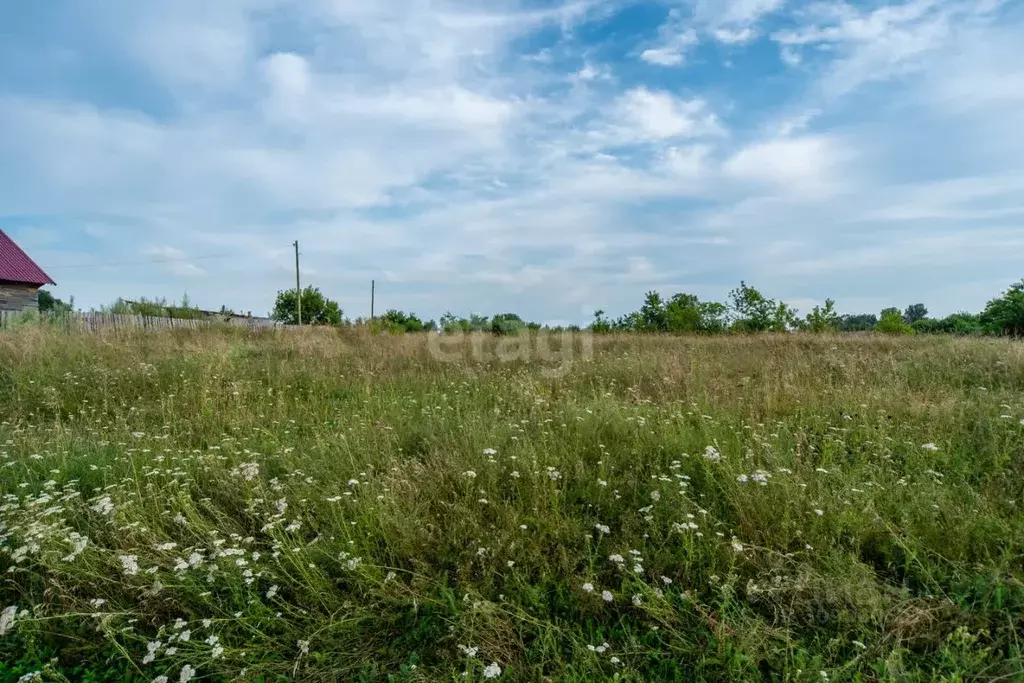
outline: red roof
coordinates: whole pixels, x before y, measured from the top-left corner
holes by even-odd
[[[13,240],[0,229],[0,281],[15,282],[40,286],[48,284],[56,284]]]

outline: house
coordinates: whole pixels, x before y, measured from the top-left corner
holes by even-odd
[[[19,312],[38,308],[38,289],[44,285],[56,283],[5,233],[0,229],[0,313],[7,311]]]

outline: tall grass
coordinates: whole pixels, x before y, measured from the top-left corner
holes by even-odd
[[[1006,341],[787,336],[712,339],[608,335],[595,340],[592,354],[555,373],[544,360],[500,361],[487,352],[444,363],[424,336],[376,337],[326,330],[250,335],[228,329],[158,335],[82,336],[26,329],[0,336],[0,608],[0,681],[40,671],[44,680],[474,681],[923,680],[1018,679],[1024,675],[1024,423],[1024,346]]]

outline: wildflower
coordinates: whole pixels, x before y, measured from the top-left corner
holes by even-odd
[[[182,667],[179,676],[179,683],[188,683],[195,676],[196,671],[191,665],[187,664]]]
[[[824,515],[824,511],[821,509],[814,509],[813,511],[816,515],[820,517]]]
[[[179,634],[178,639],[179,642],[189,642],[191,637],[191,631],[186,629]]]
[[[619,664],[621,660],[616,656],[612,656],[609,661],[613,664]]]
[[[602,598],[605,602],[610,603],[612,602],[614,598],[611,592],[604,590],[602,593]]]
[[[463,654],[470,658],[474,658],[478,652],[478,648],[474,647],[470,647],[459,644],[457,647]]]
[[[209,628],[212,624],[212,620],[210,619],[203,619],[201,623],[204,628]]]
[[[496,678],[500,676],[502,672],[501,668],[496,662],[492,662],[491,664],[484,668],[483,673],[484,678],[489,679]]]
[[[463,476],[465,476],[471,479],[475,479],[477,477],[477,473],[476,472],[471,470],[468,470],[463,473]]]
[[[860,641],[854,640],[853,639],[852,644],[860,649],[866,649],[866,645],[862,642]]]
[[[498,454],[496,450],[492,448],[486,448],[481,452],[485,455],[493,455]]]
[[[743,552],[744,548],[743,544],[737,539],[734,536],[731,541],[731,546],[734,551],[738,553]]]
[[[90,606],[97,608],[101,606],[106,603],[106,600],[101,598],[95,598],[90,600]]]
[[[604,480],[599,480],[598,482],[599,486],[606,487],[608,486],[608,482]]]
[[[515,563],[514,561],[510,560],[508,561],[507,562],[507,567],[510,568],[514,567]]]
[[[247,481],[253,481],[259,474],[259,467],[258,463],[252,462],[240,464],[233,472],[236,476],[240,476]]]
[[[150,664],[155,660],[158,649],[162,646],[162,641],[153,641],[147,643],[147,652],[142,661],[144,665]]]
[[[548,467],[547,470],[548,477],[553,481],[557,481],[557,480],[561,479],[562,475],[559,471],[551,467]]]
[[[224,649],[221,645],[218,644],[212,647],[211,654],[211,659],[218,659],[223,655]]]
[[[636,607],[641,607],[643,604],[642,596],[639,594],[634,594],[632,597],[632,604]]]
[[[521,476],[519,472],[517,471],[513,471],[509,474],[512,478],[517,479]]]
[[[278,585],[274,584],[267,589],[266,596],[267,599],[272,599],[277,593],[279,589]]]
[[[309,653],[309,648],[310,642],[307,640],[297,640],[297,646],[299,649],[301,655],[305,655]]]
[[[109,515],[114,511],[115,507],[110,497],[108,496],[103,496],[92,505],[91,509],[101,514]]]
[[[744,484],[748,482],[749,480],[748,476],[745,474],[742,474],[738,475],[737,480],[739,483]]]
[[[164,675],[160,675],[153,679],[152,683],[168,683],[168,677]]]
[[[594,587],[591,583],[587,582],[582,585],[582,590],[589,593],[593,591]]]
[[[613,554],[608,557],[609,560],[617,564],[621,564],[624,563],[624,559],[622,555],[618,554]]]
[[[16,605],[11,605],[0,612],[0,636],[5,635],[10,630],[14,623],[18,608]]]
[[[705,449],[703,456],[707,460],[712,462],[716,462],[721,459],[721,455],[719,451],[713,446],[709,445]]]
[[[138,558],[134,555],[123,555],[118,558],[122,565],[124,573],[128,575],[136,575],[139,571]]]
[[[605,534],[610,534],[610,529],[608,526],[601,524],[596,524],[595,527],[600,533]]]
[[[930,443],[923,444],[921,447],[922,450],[931,451],[935,451],[939,450],[937,445],[933,443],[929,442]]]
[[[660,578],[662,582],[666,585],[668,585],[672,584],[672,579],[666,576],[662,575]]]
[[[166,551],[173,550],[178,545],[173,542],[164,542],[166,543],[157,544],[155,547],[156,550],[161,551]]]

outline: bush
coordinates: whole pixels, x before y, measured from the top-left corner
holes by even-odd
[[[882,312],[881,318],[875,328],[876,331],[881,333],[899,335],[914,334],[914,329],[904,321],[902,313],[897,309],[887,309]]]

